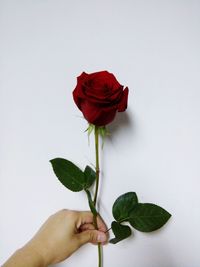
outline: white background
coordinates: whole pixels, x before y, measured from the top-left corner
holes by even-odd
[[[135,231],[134,236],[116,245],[107,245],[104,250],[104,266],[127,267],[196,267],[200,265],[199,243],[200,211],[200,168],[199,164],[200,150],[200,49],[200,1],[190,0],[137,0],[110,0],[78,0],[0,0],[0,173],[0,263],[4,262],[11,253],[28,241],[50,214],[62,208],[79,209],[88,209],[84,193],[73,193],[65,189],[58,181],[52,171],[49,160],[56,157],[62,157],[72,160],[82,168],[87,164],[94,163],[94,152],[92,139],[89,147],[85,131],[87,124],[72,100],[72,91],[76,84],[76,78],[82,71],[93,72],[106,69],[115,74],[120,83],[129,87],[129,106],[126,113],[117,115],[115,122],[109,126],[111,137],[107,140],[101,155],[102,178],[101,189],[101,212],[108,226],[112,220],[111,211],[112,204],[117,196],[128,191],[136,191],[141,202],[153,202],[167,209],[174,217],[160,230],[150,234],[146,234]],[[56,266],[85,266],[92,267],[97,265],[97,248],[89,244],[82,248],[65,262]]]

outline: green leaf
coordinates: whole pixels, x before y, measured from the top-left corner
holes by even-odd
[[[95,207],[91,197],[90,191],[86,189],[85,191],[87,195],[88,201],[89,206],[91,211],[94,215],[98,215],[98,213]]]
[[[62,158],[57,158],[50,160],[51,163],[55,174],[61,183],[70,190],[76,192],[80,191],[84,189],[85,181],[85,177],[83,172],[75,165],[72,162]]]
[[[128,221],[129,216],[132,211],[135,207],[138,202],[138,200],[137,196],[135,192],[128,192],[118,197],[114,203],[112,210],[113,215],[116,221]]]
[[[130,227],[125,225],[121,225],[121,224],[115,221],[113,221],[111,225],[113,233],[114,233],[115,237],[116,238],[111,239],[109,242],[113,244],[115,244],[125,239],[131,235],[132,233]]]
[[[145,203],[143,204],[139,203],[134,209],[131,213],[129,221],[132,226],[136,229],[143,232],[150,232],[156,230],[160,228],[168,221],[171,216],[171,214],[169,213],[164,209],[154,204],[149,203]]]
[[[85,186],[84,186],[86,189],[90,187],[91,187],[94,182],[96,178],[96,174],[94,170],[89,166],[86,166],[85,170],[84,170]]]

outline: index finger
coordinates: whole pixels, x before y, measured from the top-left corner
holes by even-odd
[[[78,228],[83,224],[89,223],[93,223],[94,221],[94,216],[91,211],[81,211],[83,212],[79,212],[79,216],[80,220],[79,222],[79,226]],[[101,218],[99,214],[97,217],[97,224],[98,230],[105,232],[106,232],[107,228],[105,223],[102,218]]]
[[[99,214],[97,217],[97,224],[98,230],[105,232],[106,232],[108,228],[107,227],[105,223]]]

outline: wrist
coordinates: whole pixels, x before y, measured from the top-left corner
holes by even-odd
[[[22,254],[24,254],[28,259],[29,257],[31,263],[32,261],[34,265],[32,266],[42,267],[46,267],[47,265],[43,256],[41,252],[40,254],[40,251],[30,244],[25,245],[24,247],[20,249]]]
[[[28,245],[25,245],[25,246],[19,249],[4,263],[3,267],[28,267],[26,266],[33,267],[46,267],[43,257],[32,247]]]

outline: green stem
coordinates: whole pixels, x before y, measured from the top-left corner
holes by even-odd
[[[98,192],[99,184],[99,171],[100,173],[99,166],[99,135],[98,126],[95,126],[95,147],[96,163],[96,184],[94,198],[94,206],[96,206]]]
[[[98,243],[98,267],[102,267],[102,256],[101,252],[102,248],[100,243]]]
[[[99,185],[99,175],[100,171],[99,166],[99,130],[98,126],[95,126],[95,146],[96,164],[96,182],[94,198],[93,204],[94,202],[94,207],[96,206],[97,202],[98,191]],[[102,267],[102,258],[101,249],[102,251],[101,245],[102,244],[98,243],[98,267]],[[98,216],[94,215],[94,224],[96,229],[98,229],[97,221],[97,217]]]

